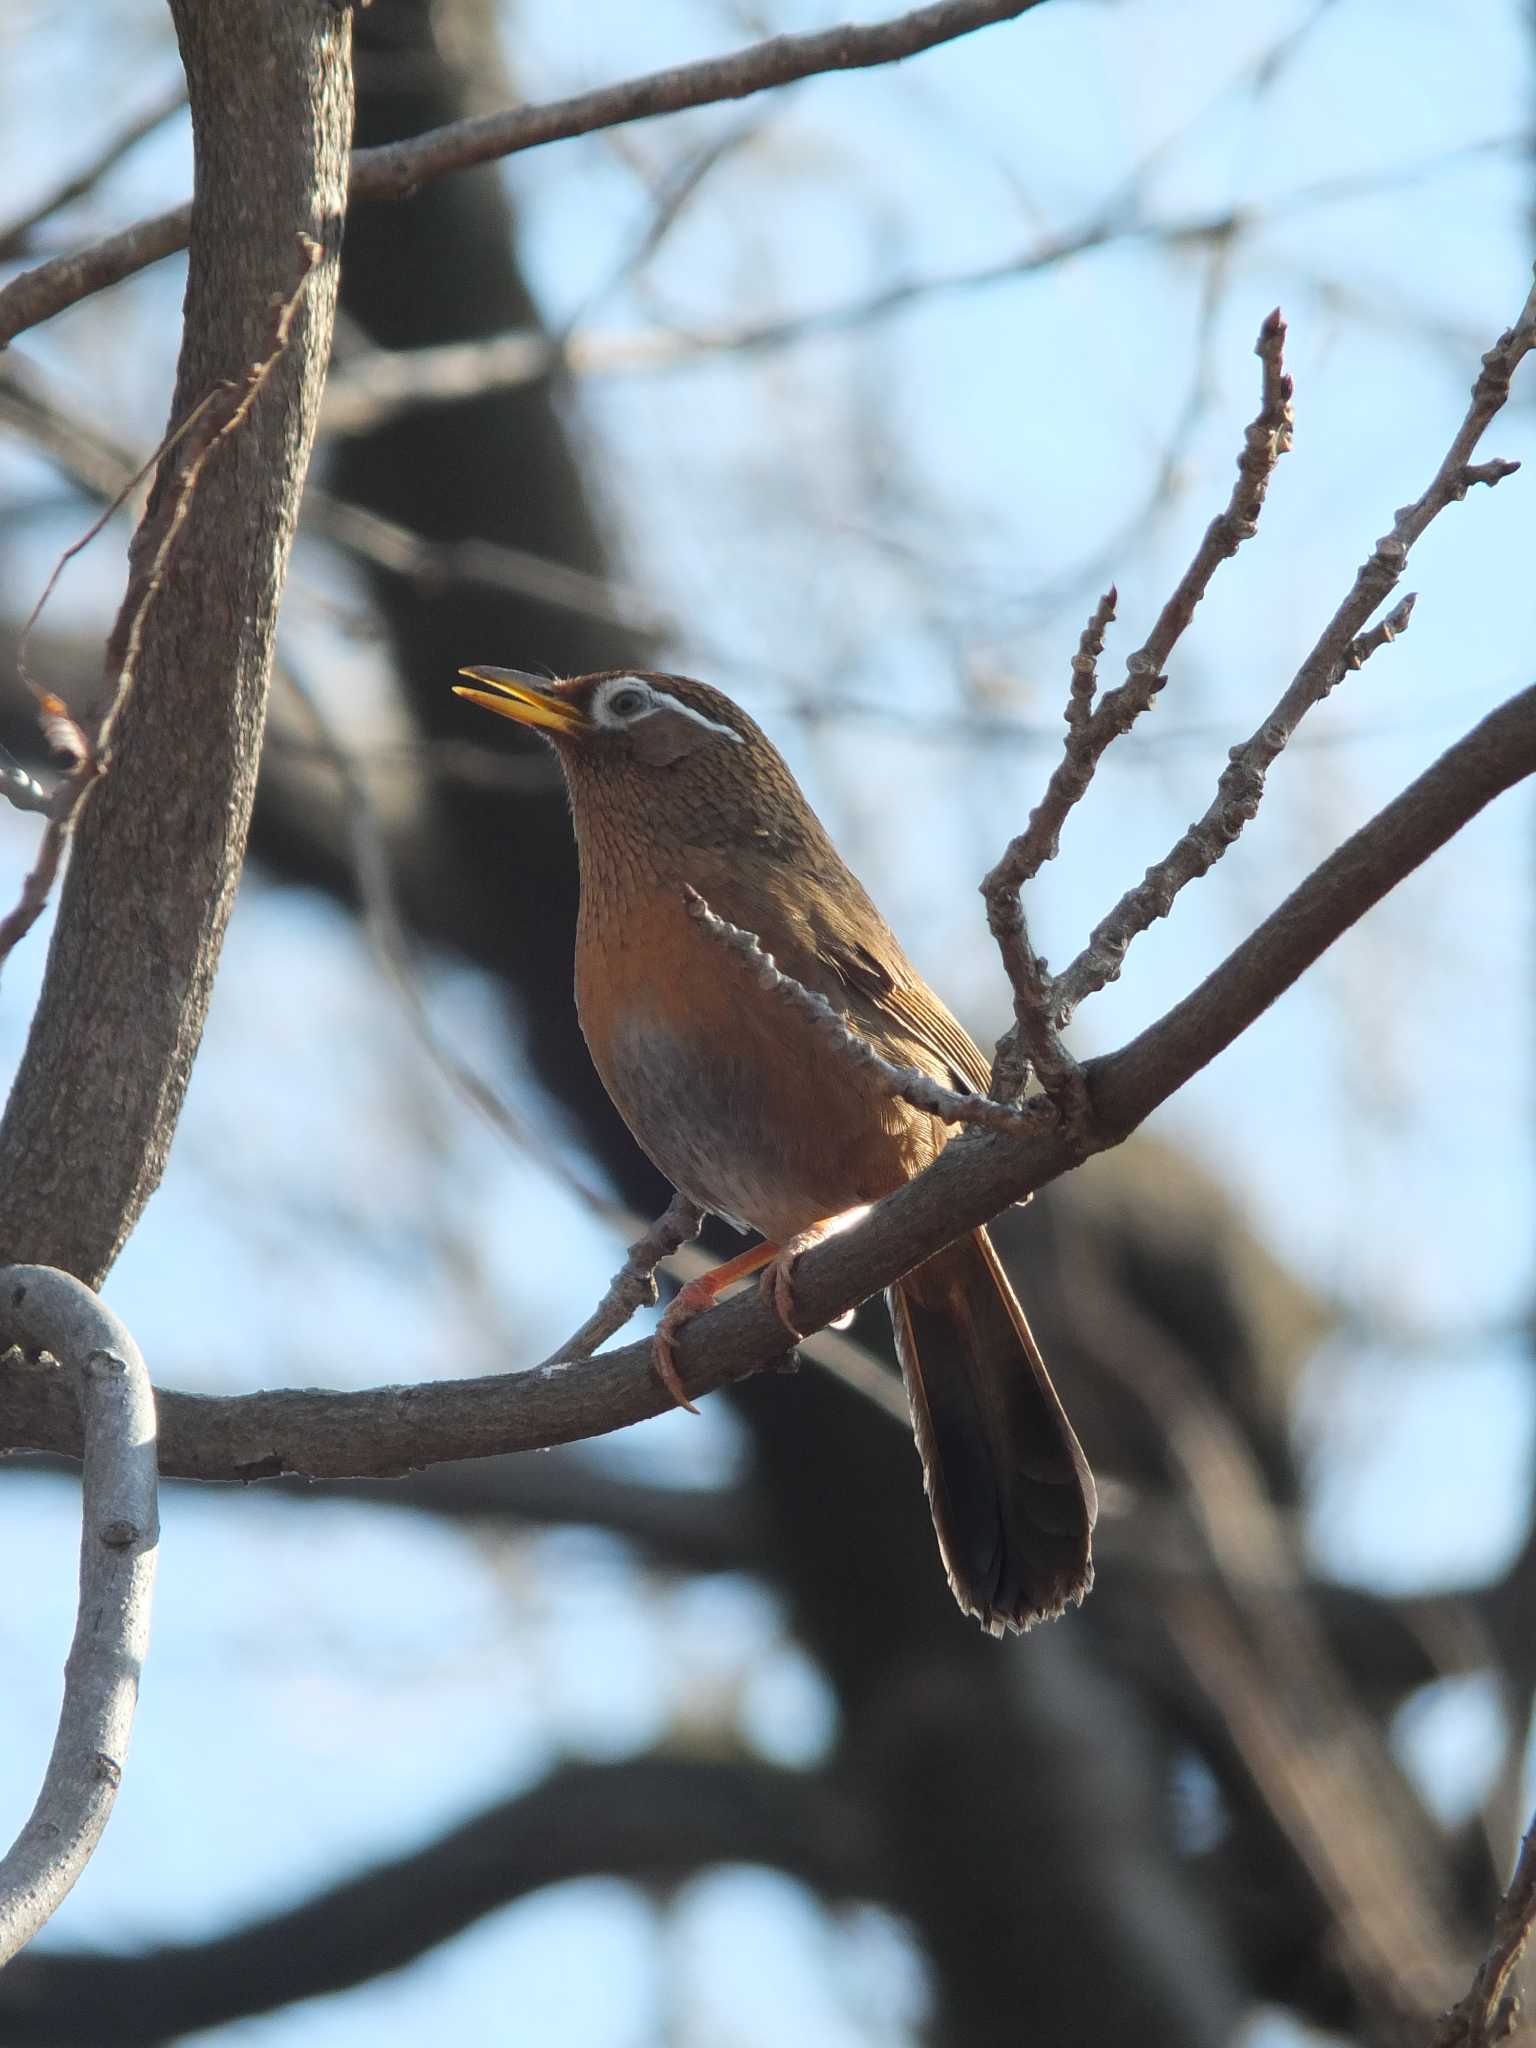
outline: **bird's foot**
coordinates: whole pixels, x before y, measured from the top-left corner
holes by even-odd
[[[677,1367],[674,1348],[676,1334],[685,1323],[714,1304],[721,1292],[736,1281],[749,1276],[776,1259],[781,1247],[766,1241],[684,1284],[665,1311],[655,1334],[655,1360],[657,1375],[677,1405],[696,1415],[699,1411],[685,1389]]]
[[[859,1222],[868,1212],[869,1204],[863,1204],[820,1221],[784,1241],[765,1268],[760,1283],[761,1290],[794,1340],[800,1342],[806,1333],[799,1326],[794,1295],[793,1271],[800,1257],[815,1245]],[[842,1329],[852,1319],[853,1311],[849,1311],[830,1326]]]
[[[655,1333],[655,1365],[659,1379],[676,1404],[691,1413],[698,1414],[698,1409],[687,1393],[677,1368],[674,1350],[674,1338],[681,1326],[710,1305],[714,1297],[698,1279],[684,1285],[668,1306]]]

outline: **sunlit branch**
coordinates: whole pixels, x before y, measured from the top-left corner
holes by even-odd
[[[66,1381],[83,1457],[80,1589],[76,1628],[65,1669],[64,1698],[47,1772],[33,1812],[0,1867],[0,1966],[10,1960],[52,1915],[82,1873],[111,1815],[127,1752],[148,1636],[158,1541],[155,1409],[148,1375],[131,1335],[84,1284],[51,1268],[0,1268],[1,1355],[8,1344],[26,1349],[29,1372]],[[17,1368],[0,1363],[0,1385]]]

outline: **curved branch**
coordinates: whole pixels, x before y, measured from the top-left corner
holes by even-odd
[[[357,151],[352,160],[351,199],[401,198],[428,180],[545,144],[698,107],[739,99],[825,73],[887,65],[1030,11],[1044,0],[936,0],[889,21],[770,38],[736,53],[650,74],[569,98],[465,120],[406,141]],[[0,350],[21,332],[186,246],[191,209],[184,206],[138,223],[85,249],[38,265],[0,290]]]
[[[889,1284],[945,1244],[1101,1151],[1118,1144],[1261,1015],[1335,940],[1499,794],[1536,771],[1536,685],[1495,710],[1312,873],[1196,990],[1122,1050],[1085,1064],[1085,1113],[1069,1127],[1046,1111],[1028,1137],[975,1132],[956,1138],[927,1170],[873,1208],[865,1221],[804,1254],[796,1269],[797,1302],[810,1327],[820,1327]],[[655,1375],[650,1343],[636,1343],[585,1360],[483,1378],[358,1391],[284,1390],[229,1397],[171,1394],[161,1396],[162,1471],[201,1479],[252,1480],[290,1473],[322,1478],[391,1476],[444,1460],[539,1448],[608,1432],[670,1409],[673,1403]],[[785,1335],[774,1309],[754,1293],[694,1318],[679,1334],[675,1351],[685,1386],[698,1397],[781,1359]],[[13,1370],[0,1409],[0,1448],[79,1453],[79,1425],[68,1389],[24,1366]],[[12,1341],[0,1297],[0,1344]]]
[[[834,1896],[886,1896],[868,1817],[825,1779],[746,1762],[716,1762],[656,1755],[610,1765],[570,1765],[401,1859],[390,1860],[283,1913],[202,1944],[169,1946],[130,1957],[52,1954],[32,1957],[0,1981],[0,2037],[37,2044],[114,2043],[116,2048],[136,2048],[363,1982],[409,1962],[495,1909],[553,1883],[598,1874],[649,1882],[680,1878],[712,1863],[754,1861],[782,1869]]]
[[[155,1404],[145,1366],[129,1332],[82,1283],[52,1269],[16,1267],[0,1272],[11,1340],[48,1353],[71,1371],[80,1396],[84,1460],[80,1591],[75,1632],[65,1668],[63,1704],[45,1779],[31,1815],[0,1867],[0,1967],[7,1963],[54,1913],[84,1870],[112,1811],[130,1738],[140,1672],[147,1649],[158,1540]]]

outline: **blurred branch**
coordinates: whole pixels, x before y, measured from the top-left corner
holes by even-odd
[[[34,230],[52,215],[88,195],[130,151],[186,105],[186,87],[179,81],[104,143],[92,159],[68,176],[9,224],[0,226],[0,262],[12,261],[24,253],[32,239]]]
[[[65,1667],[63,1704],[44,1782],[30,1817],[0,1866],[0,1967],[9,1962],[58,1908],[82,1873],[111,1815],[130,1739],[140,1672],[147,1649],[158,1542],[155,1412],[148,1375],[131,1335],[89,1290],[69,1276],[47,1268],[0,1268],[5,1340],[67,1367],[80,1401],[83,1450],[80,1591],[74,1637]]]
[[[1045,1121],[1022,1136],[970,1131],[950,1144],[932,1166],[873,1208],[861,1223],[805,1253],[796,1269],[797,1302],[812,1327],[825,1325],[962,1234],[1130,1133],[1256,1019],[1351,925],[1501,793],[1536,771],[1536,685],[1494,711],[1326,860],[1191,994],[1119,1052],[1084,1063],[1088,1115],[1075,1131]],[[647,1342],[604,1352],[573,1369],[554,1364],[507,1375],[356,1392],[286,1390],[223,1398],[172,1393],[161,1398],[162,1470],[191,1477],[248,1480],[294,1472],[320,1477],[387,1476],[443,1460],[549,1446],[624,1426],[668,1409]],[[751,1292],[685,1324],[675,1341],[679,1366],[691,1394],[702,1394],[764,1368],[783,1354],[783,1331],[773,1307]],[[20,1371],[0,1422],[0,1448],[46,1449],[79,1455],[79,1423],[59,1382]]]
[[[1028,249],[965,271],[905,279],[838,306],[783,315],[747,327],[659,327],[638,333],[545,333],[531,329],[412,350],[368,349],[333,371],[322,414],[321,433],[342,436],[367,432],[409,407],[452,402],[537,381],[556,372],[581,377],[648,375],[722,355],[761,354],[831,334],[872,327],[890,316],[945,296],[1039,276],[1117,243],[1156,241],[1172,252],[1211,250],[1224,259],[1238,236],[1311,207],[1341,202],[1403,182],[1393,175],[1331,180],[1261,207],[1240,206],[1170,219],[1147,218],[1135,205],[1141,176],[1153,168],[1150,158],[1108,205],[1077,228],[1048,236]],[[1176,447],[1204,402],[1205,373],[1198,365],[1173,439]],[[1147,501],[1153,506],[1165,495],[1174,461],[1170,453],[1162,462]],[[1417,168],[1415,176],[1441,169],[1464,153],[1448,151]],[[1121,544],[1128,545],[1148,516],[1145,507],[1127,521]],[[1523,147],[1521,137],[1480,145],[1476,153]],[[1464,353],[1468,337],[1460,331],[1444,336],[1446,349]],[[1420,317],[1415,309],[1399,308],[1391,326]],[[1202,318],[1201,351],[1209,346],[1211,322]],[[1361,316],[1378,314],[1378,305],[1361,300]]]
[[[605,580],[548,558],[477,537],[454,540],[430,540],[377,513],[313,488],[306,492],[302,516],[303,530],[320,536],[358,558],[431,588],[471,581],[534,598],[543,603],[612,622],[653,640],[662,637],[664,621],[639,593],[620,589]]]
[[[1091,1266],[1073,1304],[1079,1333],[1097,1363],[1143,1409],[1162,1444],[1211,1569],[1167,1575],[1153,1593],[1171,1645],[1187,1667],[1191,1683],[1221,1717],[1238,1759],[1336,1926],[1340,1960],[1366,2011],[1389,2025],[1405,2013],[1424,2019],[1438,2011],[1459,1971],[1467,1943],[1444,1882],[1438,1842],[1337,1658],[1321,1620],[1295,1533],[1278,1513],[1245,1431],[1175,1341]]]
[[[478,538],[434,542],[377,513],[334,496],[312,483],[305,491],[301,511],[301,528],[358,559],[429,588],[472,582],[532,597],[545,604],[617,623],[652,639],[662,638],[666,623],[641,595],[547,557]],[[46,455],[86,493],[109,500],[107,509],[85,537],[88,541],[129,496],[170,442],[143,464],[99,425],[88,423],[53,396],[36,366],[0,359],[0,420]],[[178,431],[185,434],[194,423],[188,419]]]
[[[172,419],[185,419],[208,393],[228,432],[197,452],[195,437],[165,460],[130,552],[129,582],[110,654],[120,679],[142,670],[154,687],[119,691],[98,743],[113,762],[78,821],[43,990],[0,1132],[0,1249],[96,1279],[106,1271],[159,1180],[197,1048],[245,846],[276,616],[329,346],[351,98],[349,21],[293,0],[225,20],[180,0],[173,7],[192,99],[199,196]],[[273,306],[292,289],[296,235],[324,250],[286,337]],[[176,575],[162,575],[174,540]]]
[[[129,1957],[50,1952],[29,1957],[0,1978],[0,2035],[7,2043],[56,2048],[138,2048],[361,1983],[407,1963],[496,1909],[547,1886],[585,1876],[620,1876],[646,1886],[678,1881],[712,1864],[752,1861],[781,1869],[832,1897],[884,1897],[883,1865],[868,1814],[825,1778],[754,1763],[653,1755],[613,1764],[570,1764],[408,1855],[385,1862],[285,1912],[201,1944],[161,1947]]]
[[[349,199],[401,199],[428,180],[544,144],[783,87],[814,75],[888,65],[988,26],[1018,18],[1043,0],[935,0],[889,21],[770,38],[729,56],[684,65],[541,106],[523,107],[460,122],[404,141],[353,153]],[[26,329],[185,246],[191,209],[182,207],[139,223],[84,250],[40,265],[0,289],[0,349]]]

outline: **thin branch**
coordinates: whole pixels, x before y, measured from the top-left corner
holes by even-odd
[[[318,535],[351,554],[431,590],[462,581],[530,597],[548,606],[612,622],[651,640],[661,640],[667,629],[661,614],[638,593],[544,556],[477,537],[432,541],[371,510],[311,488],[306,494],[301,525],[307,534]]]
[[[92,159],[64,179],[8,225],[0,227],[0,261],[11,261],[23,254],[36,228],[52,215],[86,196],[142,141],[188,104],[185,86],[180,80],[104,143]]]
[[[650,74],[555,102],[465,120],[403,142],[353,152],[350,200],[401,198],[431,179],[544,145],[636,121],[747,97],[824,73],[884,66],[1033,10],[1043,0],[936,0],[890,20],[767,39],[736,53]],[[80,252],[38,266],[0,290],[0,349],[19,333],[186,245],[191,207],[182,207],[133,226]]]
[[[38,1369],[67,1375],[80,1405],[77,1417],[83,1453],[83,1521],[77,1625],[65,1669],[64,1699],[45,1779],[31,1815],[0,1867],[0,1966],[8,1962],[55,1912],[83,1871],[110,1817],[126,1757],[148,1637],[158,1542],[156,1428],[153,1394],[143,1362],[129,1332],[80,1281],[50,1268],[11,1267],[0,1270],[7,1340],[58,1362]]]
[[[949,1089],[921,1070],[888,1061],[836,1011],[828,999],[781,971],[756,935],[717,915],[698,891],[685,884],[684,893],[688,913],[715,940],[747,961],[759,986],[801,1013],[840,1059],[862,1073],[872,1075],[886,1092],[947,1123],[1020,1134],[1032,1131],[1035,1119],[1027,1112],[986,1097]]]
[[[1400,607],[1368,633],[1367,622],[1400,581],[1412,546],[1445,507],[1462,499],[1474,484],[1494,485],[1520,466],[1502,458],[1475,464],[1470,460],[1481,436],[1507,400],[1513,372],[1536,343],[1536,293],[1533,289],[1516,322],[1485,355],[1466,414],[1443,461],[1420,498],[1398,512],[1391,529],[1360,568],[1351,589],[1267,719],[1243,744],[1232,749],[1208,809],[1095,928],[1087,946],[1052,985],[1052,1004],[1058,1028],[1065,1025],[1082,1001],[1117,977],[1134,936],[1168,913],[1183,886],[1208,872],[1256,813],[1268,771],[1310,709],[1322,701],[1345,675],[1406,627],[1409,608]]]
[[[683,1195],[675,1191],[666,1211],[630,1246],[625,1262],[612,1279],[598,1307],[550,1357],[549,1365],[589,1358],[606,1340],[620,1330],[641,1307],[654,1306],[658,1299],[656,1268],[684,1244],[698,1236],[704,1214]]]
[[[1005,1100],[1018,1095],[1031,1066],[1045,1091],[1068,1119],[1081,1115],[1084,1106],[1078,1064],[1062,1042],[1045,965],[1030,943],[1020,890],[1057,854],[1066,818],[1088,788],[1105,751],[1150,708],[1166,683],[1166,666],[1220,564],[1254,534],[1275,466],[1292,441],[1292,383],[1284,368],[1285,324],[1277,308],[1264,322],[1255,347],[1262,364],[1261,408],[1246,432],[1228,505],[1210,523],[1193,558],[1142,647],[1126,659],[1126,680],[1094,703],[1099,658],[1118,598],[1113,586],[1100,601],[1079,642],[1065,717],[1068,730],[1061,759],[1023,832],[1014,839],[981,885],[990,925],[1013,991],[1015,1024],[998,1047],[992,1091]]]
[[[796,1272],[797,1303],[812,1328],[827,1324],[947,1244],[1079,1164],[1085,1152],[1118,1144],[1260,1016],[1345,931],[1500,794],[1536,772],[1536,685],[1493,711],[1324,862],[1195,991],[1119,1052],[1085,1063],[1092,1126],[1069,1134],[1055,1119],[1040,1119],[1021,1135],[974,1132],[949,1145],[931,1167],[875,1206],[862,1222],[804,1253]],[[383,1477],[446,1460],[537,1448],[601,1434],[665,1411],[670,1401],[654,1376],[650,1342],[607,1350],[573,1368],[555,1365],[488,1377],[354,1392],[286,1390],[231,1397],[168,1394],[161,1397],[162,1471],[185,1477],[244,1481],[290,1473],[318,1477]],[[696,1397],[771,1365],[783,1355],[783,1331],[774,1308],[751,1290],[684,1325],[675,1346],[684,1385]],[[9,1369],[0,1408],[0,1448],[80,1453],[79,1420],[61,1374],[40,1375],[23,1364]],[[11,1340],[0,1294],[0,1345]]]
[[[1430,2048],[1483,2048],[1510,2036],[1515,2006],[1505,1991],[1536,1926],[1536,1824],[1534,1820],[1524,1836],[1513,1875],[1497,1909],[1491,1943],[1466,1994],[1442,2019],[1433,2036]]]

